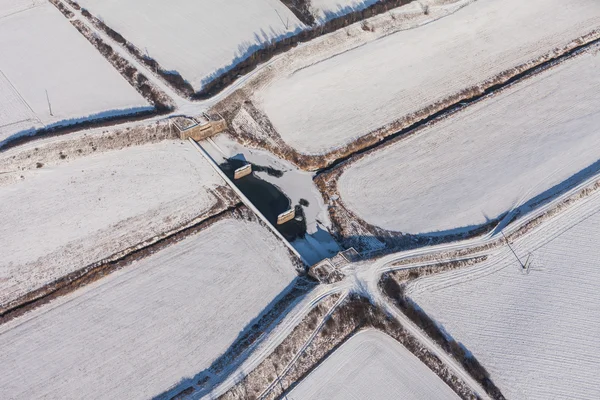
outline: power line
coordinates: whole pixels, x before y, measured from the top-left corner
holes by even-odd
[[[50,115],[53,116],[51,105],[49,98],[48,91],[46,90],[45,89],[47,101]]]
[[[512,247],[510,243],[502,230],[501,233],[507,244],[509,248],[514,255],[523,270],[527,270],[531,254],[529,254],[529,255],[525,263],[525,265],[518,256],[514,249]]]
[[[289,18],[287,19],[287,23],[284,22],[281,16],[277,10],[276,8],[275,11],[277,14],[280,20],[284,26],[286,30],[288,29],[289,25]]]

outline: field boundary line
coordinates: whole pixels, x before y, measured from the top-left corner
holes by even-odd
[[[21,101],[29,110],[31,113],[34,119],[44,126],[46,125],[39,119],[39,118],[27,101],[25,100],[21,94],[10,80],[2,70],[1,68],[0,70],[0,74],[9,85],[11,87],[13,91]],[[27,119],[23,121],[31,120],[31,119]],[[12,124],[7,124],[10,125]],[[6,126],[8,125],[3,125]]]
[[[80,288],[98,280],[111,273],[121,269],[129,265],[133,262],[147,257],[169,245],[201,231],[224,218],[233,217],[235,212],[240,209],[241,203],[223,207],[217,204],[212,215],[202,215],[194,219],[183,226],[138,243],[138,244],[104,258],[63,276],[8,303],[0,308],[0,326],[48,303],[57,298],[62,297]]]

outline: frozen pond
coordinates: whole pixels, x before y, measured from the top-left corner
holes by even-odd
[[[201,143],[204,148],[223,169],[225,173],[233,176],[233,170],[247,163],[253,164],[253,174],[234,181],[242,191],[265,216],[268,220],[272,222],[302,255],[311,264],[335,255],[340,249],[327,230],[331,225],[325,204],[319,191],[313,181],[313,173],[298,170],[294,165],[263,150],[245,148],[227,135],[220,135]],[[295,206],[297,217],[300,213],[304,221],[293,220],[280,226],[276,225],[277,215]]]

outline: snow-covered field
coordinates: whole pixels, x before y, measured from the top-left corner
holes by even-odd
[[[447,232],[456,229],[480,225],[516,207],[523,206],[527,212],[527,202],[542,194],[548,195],[556,192],[564,181],[590,166],[592,172],[598,169],[596,162],[600,159],[600,73],[600,57],[589,52],[515,86],[496,96],[485,100],[437,124],[361,159],[344,171],[338,182],[339,193],[346,206],[369,223],[386,229],[411,233]]]
[[[97,118],[139,111],[150,107],[144,99],[65,18],[51,3],[22,0],[0,0],[0,144],[9,137],[44,127],[81,121],[93,117]]]
[[[232,344],[240,332],[277,296],[291,283],[296,275],[286,247],[268,230],[255,222],[226,219],[186,239],[82,289],[0,327],[0,384],[3,398],[18,399],[58,398],[65,399],[150,399],[186,378],[190,378],[205,369]]]
[[[318,21],[323,22],[349,13],[354,11],[363,9],[377,2],[379,0],[310,0],[311,11]]]
[[[20,12],[40,5],[46,3],[46,0],[32,0],[28,1],[22,0],[0,0],[0,18]]]
[[[82,0],[78,3],[100,19],[158,62],[164,69],[178,71],[197,91],[214,75],[226,69],[247,56],[253,50],[275,38],[281,38],[300,29],[304,26],[286,6],[278,0],[180,0],[176,4],[159,0],[130,0],[125,3],[117,0]]]
[[[28,105],[12,85],[0,69],[0,142],[8,137],[13,133],[19,132],[27,129],[33,126],[41,126],[41,122],[36,116],[32,109]]]
[[[513,247],[524,263],[530,253],[532,262],[529,274],[522,273],[515,257],[507,247],[483,263],[471,268],[449,272],[417,280],[408,289],[409,296],[432,317],[441,324],[450,335],[472,352],[491,374],[491,378],[509,399],[600,399],[600,381],[597,373],[600,369],[600,297],[598,286],[600,279],[600,256],[598,251],[600,239],[600,195],[596,194],[580,204],[537,228],[533,233],[514,242]]]
[[[456,399],[460,398],[437,375],[426,367],[421,361],[395,340],[384,333],[373,329],[369,329],[356,334],[340,347],[293,389],[288,396],[289,399],[301,400],[391,399],[422,400],[437,399]]]
[[[15,176],[14,180],[6,179],[0,186],[0,235],[2,242],[0,249],[0,305],[52,281],[57,278],[157,235],[179,227],[208,211],[218,200],[210,190],[224,184],[206,161],[186,143],[170,141],[132,147],[121,150],[104,152],[72,160],[68,158],[55,165],[46,165],[26,171],[1,171]]]
[[[342,146],[357,138],[422,109],[429,105],[493,77],[499,73],[568,45],[571,41],[600,27],[600,3],[595,0],[562,1],[558,0],[478,0],[449,16],[417,28],[396,33],[334,56],[329,56],[304,68],[277,75],[252,97],[254,102],[268,117],[284,141],[302,153],[320,154]]]

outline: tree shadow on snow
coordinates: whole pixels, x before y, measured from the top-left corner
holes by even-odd
[[[57,136],[63,134],[70,133],[78,130],[96,127],[106,123],[110,123],[132,121],[148,117],[155,114],[156,112],[153,106],[142,106],[123,109],[106,111],[87,116],[61,120],[39,128],[32,127],[14,133],[3,140],[0,140],[0,152],[16,146],[21,145],[30,141],[44,137]]]
[[[247,59],[255,53],[271,44],[296,35],[302,32],[303,28],[299,26],[294,29],[281,34],[279,34],[270,26],[270,35],[265,32],[264,29],[254,33],[254,41],[244,41],[239,45],[235,56],[231,62],[227,65],[217,69],[200,80],[200,90],[217,78],[235,68],[239,64]]]

